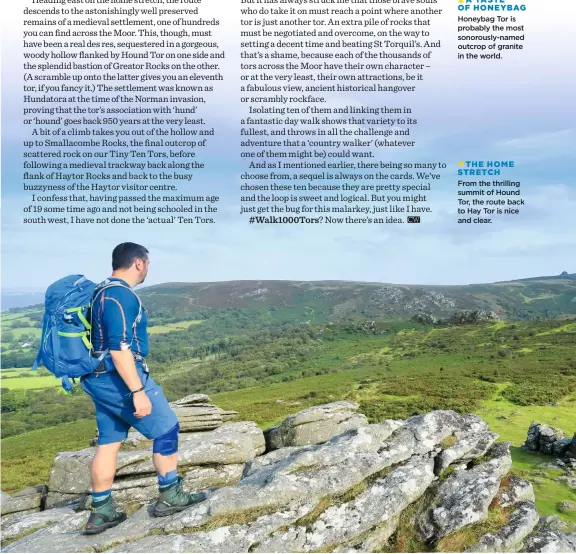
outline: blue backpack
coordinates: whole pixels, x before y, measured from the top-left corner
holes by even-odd
[[[108,353],[108,349],[96,357],[91,341],[91,307],[99,294],[110,287],[121,286],[133,292],[130,288],[120,282],[106,280],[98,285],[82,275],[70,275],[55,282],[48,287],[45,296],[45,312],[43,317],[40,349],[32,369],[37,370],[41,363],[58,378],[62,378],[62,386],[67,392],[72,389],[72,380],[94,372],[100,365]],[[142,316],[142,305],[137,295],[134,293],[139,302],[140,309],[133,328],[135,328]]]

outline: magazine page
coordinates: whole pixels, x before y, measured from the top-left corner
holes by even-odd
[[[569,0],[23,0],[2,5],[2,68],[1,521],[4,552],[576,552],[576,185],[572,169],[576,156],[575,4]]]

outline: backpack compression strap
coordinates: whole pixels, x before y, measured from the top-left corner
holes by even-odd
[[[45,333],[50,333],[51,337],[50,337],[52,344],[52,356],[55,362],[59,360],[60,348],[60,342],[58,336],[58,329],[57,324],[53,323],[49,326],[47,320],[43,326],[43,338],[45,335]],[[42,347],[41,347],[31,369],[34,371],[38,370],[40,364],[42,360],[42,354],[41,356]]]
[[[37,371],[42,361],[42,354],[41,356],[42,348],[42,343],[41,345],[36,358],[31,369],[33,371]],[[45,333],[47,332],[46,327],[47,329],[47,319],[46,315],[44,315],[43,320],[43,325],[41,339],[44,338]]]

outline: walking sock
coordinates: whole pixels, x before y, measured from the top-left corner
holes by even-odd
[[[92,492],[92,505],[100,505],[103,501],[107,500],[110,495],[111,497],[111,489],[107,489],[109,490],[98,492]]]
[[[164,475],[158,474],[158,484],[160,491],[168,487],[178,481],[178,473],[177,469],[170,471]]]

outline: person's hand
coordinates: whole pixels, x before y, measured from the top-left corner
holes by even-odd
[[[134,415],[139,418],[145,417],[151,413],[152,409],[152,405],[145,391],[141,391],[133,394],[133,401],[135,410]]]

